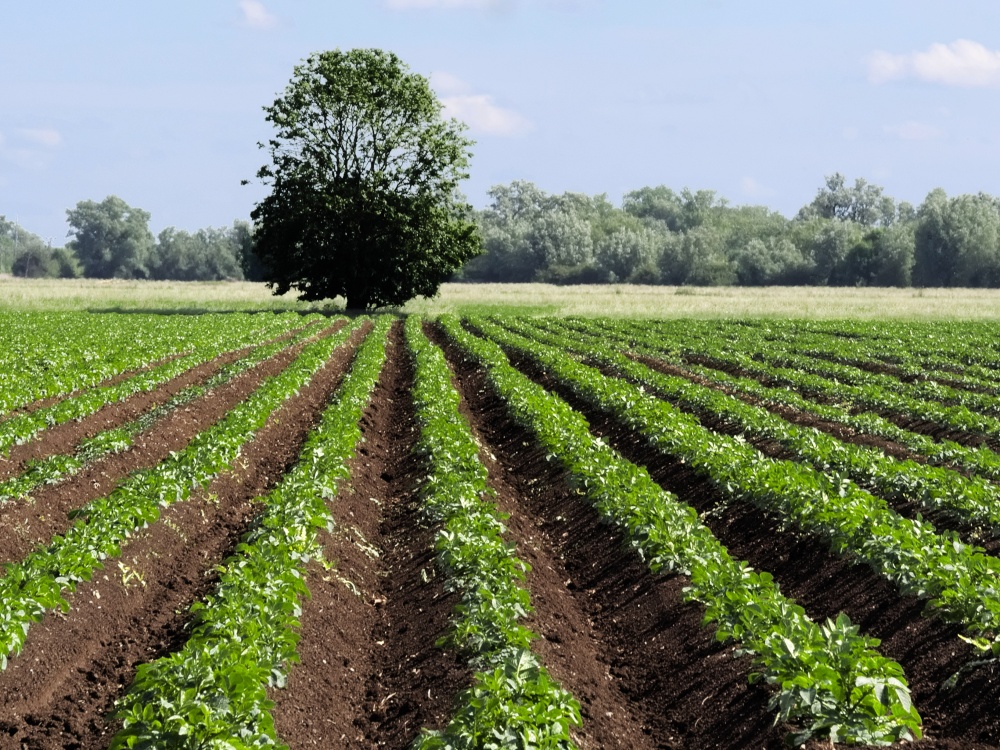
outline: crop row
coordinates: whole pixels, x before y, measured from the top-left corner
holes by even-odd
[[[168,747],[186,750],[208,747],[241,748],[279,746],[266,689],[284,686],[288,670],[297,660],[297,630],[301,599],[308,595],[304,571],[309,561],[323,556],[316,532],[333,524],[327,502],[334,498],[341,482],[349,477],[348,463],[362,434],[357,425],[384,364],[386,336],[391,319],[383,316],[361,344],[348,374],[302,449],[299,460],[263,500],[266,509],[258,524],[223,565],[217,592],[192,607],[195,617],[190,637],[181,650],[140,667],[128,695],[118,703],[124,727],[112,742],[111,748]]]
[[[425,517],[440,527],[435,540],[438,564],[445,576],[445,588],[461,595],[449,638],[459,650],[469,654],[476,672],[472,686],[458,696],[456,712],[443,731],[425,731],[414,745],[421,750],[492,747],[502,737],[502,747],[571,748],[569,729],[581,721],[579,704],[554,681],[529,648],[535,635],[519,621],[531,612],[530,595],[521,585],[527,567],[515,554],[514,545],[505,540],[504,516],[489,500],[488,475],[469,425],[458,409],[459,396],[451,382],[451,373],[440,349],[426,340],[419,317],[411,316],[406,320],[405,333],[415,363],[413,398],[420,434],[415,449],[427,466],[427,477],[420,490]]]
[[[689,597],[706,605],[706,621],[715,623],[719,640],[735,640],[745,652],[752,654],[763,678],[776,688],[771,703],[778,719],[800,724],[799,741],[814,735],[828,735],[833,741],[880,742],[920,735],[920,718],[910,701],[901,666],[874,651],[879,642],[861,635],[845,616],[821,626],[810,620],[802,608],[782,595],[769,574],[754,572],[746,563],[734,560],[699,519],[696,511],[659,487],[642,468],[627,461],[590,433],[587,421],[564,402],[514,369],[496,344],[473,336],[464,330],[456,318],[441,318],[446,333],[465,353],[486,368],[488,379],[518,421],[534,433],[545,450],[567,470],[576,488],[589,499],[601,515],[618,527],[655,572],[672,571],[690,574]],[[478,320],[480,325],[508,345],[521,340],[525,351],[540,351],[534,344]],[[563,369],[545,361],[558,378]]]
[[[39,399],[59,396],[98,384],[104,380],[167,358],[206,349],[223,350],[237,348],[278,336],[292,329],[315,321],[294,314],[274,315],[233,314],[196,316],[121,315],[78,313],[7,313],[0,313],[0,420],[7,413]]]
[[[0,455],[6,452],[15,444],[26,442],[45,429],[90,415],[107,405],[119,402],[138,393],[149,392],[186,371],[215,357],[225,351],[250,345],[259,345],[264,339],[247,340],[246,333],[237,319],[229,322],[227,326],[218,325],[212,332],[212,336],[199,343],[190,354],[169,361],[151,369],[143,371],[115,384],[99,386],[61,400],[50,406],[14,416],[0,423]]]
[[[895,419],[920,420],[933,423],[942,428],[996,437],[1000,436],[1000,419],[974,411],[963,405],[951,405],[885,389],[880,384],[869,383],[854,385],[799,369],[765,361],[744,352],[750,346],[745,340],[696,335],[693,331],[688,335],[674,338],[663,345],[676,351],[686,358],[693,357],[727,369],[736,368],[752,377],[764,379],[773,384],[789,386],[803,393],[846,404],[859,405]],[[776,358],[788,363],[790,355],[775,354]]]
[[[105,558],[120,555],[120,544],[138,529],[157,520],[161,507],[187,499],[193,490],[203,487],[237,458],[243,446],[265,423],[273,411],[308,382],[316,371],[326,362],[334,348],[342,344],[353,331],[352,327],[306,346],[292,364],[281,373],[264,381],[256,391],[219,421],[199,434],[182,450],[173,454],[153,469],[134,472],[109,495],[91,502],[75,512],[76,522],[65,535],[55,537],[48,547],[39,549],[20,562],[7,567],[6,576],[0,580],[0,668],[6,668],[8,655],[20,653],[31,624],[40,620],[48,610],[70,608],[63,592],[73,591],[78,583],[89,579]]]
[[[773,440],[799,459],[807,461],[821,471],[837,471],[890,500],[915,502],[930,510],[947,510],[966,523],[985,524],[1000,532],[1000,487],[981,478],[964,476],[956,471],[893,458],[876,449],[844,442],[815,428],[796,426],[762,408],[684,378],[665,375],[596,342],[581,343],[579,337],[559,336],[534,327],[526,322],[507,319],[507,327],[545,343],[581,354],[654,391],[679,406],[730,426],[744,435]]]
[[[598,370],[579,363],[560,351],[481,321],[476,324],[496,340],[527,355],[575,395],[637,431],[662,452],[684,462],[707,479],[727,498],[750,502],[825,540],[840,554],[850,554],[870,565],[877,573],[894,582],[901,592],[929,600],[930,609],[992,643],[1000,629],[1000,593],[996,589],[1000,561],[961,541],[954,532],[938,532],[924,520],[902,518],[879,499],[837,474],[828,475],[800,463],[767,458],[742,440],[718,434],[700,425],[697,420],[625,381],[604,376]]]
[[[23,472],[0,483],[0,504],[26,497],[40,486],[61,481],[77,473],[90,464],[104,456],[123,452],[131,448],[138,435],[151,429],[163,418],[232,379],[285,348],[315,334],[316,330],[312,327],[303,329],[289,340],[276,342],[255,347],[245,356],[225,366],[203,383],[187,387],[162,404],[123,425],[105,430],[81,442],[73,454],[57,454],[30,463]]]
[[[903,446],[939,465],[957,467],[990,479],[1000,479],[1000,455],[986,447],[965,446],[950,440],[936,440],[929,436],[903,428],[873,411],[855,411],[836,403],[818,403],[787,387],[768,386],[758,380],[685,361],[674,352],[663,337],[637,326],[604,321],[600,324],[578,320],[565,323],[545,321],[545,329],[566,335],[586,336],[588,340],[609,341],[620,347],[670,363],[729,390],[744,394],[769,407],[788,407],[825,421],[843,425],[859,433],[876,436]]]

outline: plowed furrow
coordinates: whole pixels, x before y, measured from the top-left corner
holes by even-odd
[[[689,466],[665,456],[635,432],[585,404],[522,357],[508,351],[514,365],[537,382],[561,396],[586,416],[594,432],[632,461],[647,468],[655,481],[698,510],[705,522],[734,558],[745,560],[756,569],[771,572],[784,594],[797,600],[817,622],[844,612],[866,633],[882,640],[879,651],[902,664],[911,688],[913,700],[923,716],[927,737],[963,743],[982,743],[983,748],[1000,747],[1000,718],[989,707],[1000,698],[1000,669],[989,667],[979,670],[953,690],[940,691],[941,684],[974,655],[969,647],[957,638],[961,629],[922,615],[924,602],[899,595],[891,584],[864,565],[832,555],[822,540],[797,535],[779,520],[747,503],[727,503],[711,483],[696,475]]]
[[[536,612],[528,624],[543,637],[534,647],[555,677],[580,700],[585,723],[578,737],[581,747],[635,748],[707,748],[782,747],[782,729],[772,727],[773,717],[767,709],[768,694],[763,688],[748,686],[749,658],[734,658],[733,648],[716,644],[712,631],[701,626],[702,608],[683,602],[684,576],[654,576],[617,533],[603,523],[596,512],[569,487],[561,470],[540,451],[530,434],[510,419],[504,405],[493,393],[481,371],[465,363],[461,355],[445,344],[473,425],[484,445],[500,506],[510,514],[511,538],[518,543],[519,555],[533,566],[528,581]]]
[[[433,546],[434,531],[421,521],[415,489],[425,475],[418,459],[411,452],[417,436],[411,397],[412,369],[398,322],[390,333],[388,359],[361,423],[363,439],[350,466],[352,478],[344,483],[330,505],[335,522],[334,533],[321,535],[326,559],[335,566],[329,571],[312,564],[307,581],[312,596],[303,606],[299,664],[291,670],[286,689],[272,691],[277,735],[292,747],[407,748],[422,727],[441,728],[448,720],[456,692],[472,682],[465,660],[451,650],[435,647],[435,641],[446,634],[456,595],[446,595],[435,574]]]
[[[185,502],[166,507],[158,521],[129,540],[118,559],[109,560],[90,583],[80,584],[67,614],[52,614],[33,627],[23,653],[12,659],[6,671],[0,674],[0,748],[105,748],[118,726],[112,717],[114,702],[129,687],[137,665],[157,658],[183,645],[189,605],[210,591],[218,577],[215,567],[229,555],[261,509],[252,501],[273,487],[296,458],[307,435],[339,383],[361,336],[355,333],[349,346],[341,346],[301,392],[280,407],[242,452],[233,469]],[[188,419],[206,424],[201,408]]]

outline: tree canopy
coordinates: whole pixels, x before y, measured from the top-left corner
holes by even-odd
[[[382,50],[336,50],[313,54],[297,67],[283,94],[264,112],[276,131],[264,147],[272,160],[256,174],[272,190],[250,214],[255,222],[254,249],[264,270],[263,276],[277,295],[295,289],[305,301],[345,296],[348,308],[361,309],[402,304],[416,295],[431,296],[466,260],[479,253],[481,246],[471,208],[458,193],[459,182],[466,178],[472,142],[463,136],[464,125],[442,117],[441,106],[424,77],[410,72],[398,57]]]
[[[112,194],[99,203],[89,200],[79,202],[75,208],[67,211],[67,219],[75,238],[68,244],[82,266],[85,276],[95,278],[146,278],[149,274],[147,264],[154,245],[154,238],[148,226],[150,214],[140,209],[131,207],[122,199]]]

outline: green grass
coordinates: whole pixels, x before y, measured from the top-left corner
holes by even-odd
[[[797,287],[688,287],[609,285],[556,286],[543,284],[445,284],[437,298],[412,300],[402,311],[434,315],[447,312],[463,315],[509,314],[528,315],[566,315],[668,318],[714,318],[757,317],[829,319],[1000,320],[1000,290],[966,289],[909,289]],[[245,282],[153,282],[86,280],[27,280],[0,277],[0,309],[35,310],[135,311],[189,314],[235,310],[248,311],[290,310],[319,312],[340,311],[344,301],[301,303],[291,294],[275,298],[264,285]]]

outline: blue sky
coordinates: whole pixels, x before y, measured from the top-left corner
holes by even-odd
[[[429,76],[448,112],[467,122],[476,144],[466,193],[476,207],[486,206],[489,186],[524,178],[551,192],[607,193],[616,204],[626,191],[648,185],[714,189],[733,203],[761,203],[789,215],[811,200],[826,175],[838,171],[883,185],[895,198],[918,203],[936,186],[950,194],[1000,190],[1000,4],[993,0],[901,0],[825,3],[737,0],[185,0],[8,3],[3,12],[0,76],[0,213],[60,246],[66,238],[65,212],[79,201],[114,194],[152,214],[151,229],[223,226],[248,215],[263,188],[239,185],[266,160],[255,144],[270,134],[261,110],[286,86],[294,65],[313,51],[377,46],[397,53],[414,71]]]

